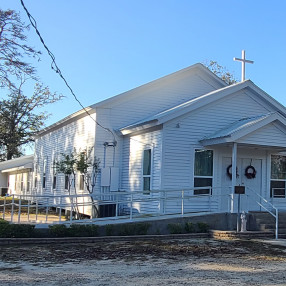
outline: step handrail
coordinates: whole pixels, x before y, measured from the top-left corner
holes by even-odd
[[[256,195],[267,204],[274,210],[275,210],[275,214],[270,210],[262,204],[259,201],[255,200],[256,203],[265,210],[271,215],[275,218],[275,239],[278,239],[278,233],[279,223],[278,225],[279,213],[278,208],[277,208],[270,202],[262,196],[255,191],[249,187],[246,188]]]

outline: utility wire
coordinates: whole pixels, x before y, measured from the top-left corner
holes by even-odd
[[[62,79],[70,91],[74,98],[79,104],[82,108],[96,124],[107,131],[111,133],[114,139],[114,142],[116,142],[114,133],[108,128],[105,127],[95,120],[88,111],[82,104],[65,78],[62,73],[56,62],[55,56],[54,55],[47,46],[44,41],[37,27],[37,23],[35,19],[30,13],[26,7],[23,1],[24,0],[20,0],[23,7],[28,17],[31,24],[35,30],[41,41],[44,47],[47,51],[52,60],[51,67]]]

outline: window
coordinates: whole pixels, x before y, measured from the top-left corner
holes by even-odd
[[[30,192],[30,185],[31,173],[29,172],[27,173],[26,182],[26,191],[29,192]]]
[[[20,188],[22,194],[24,190],[24,173],[22,173],[21,176],[21,183]]]
[[[38,181],[37,177],[38,173],[37,174],[38,170],[38,164],[36,163],[34,167],[35,172],[34,181],[34,187],[36,190]]]
[[[143,155],[143,193],[146,194],[150,194],[151,186],[151,149],[145,149]]]
[[[53,176],[53,186],[52,184],[53,190],[56,190],[57,178],[56,173],[54,173]]]
[[[200,150],[196,149],[195,151],[194,170],[194,187],[212,187],[213,177],[213,151],[211,150]],[[201,189],[195,189],[194,191],[194,195],[209,194],[211,194],[211,190],[209,188],[203,189],[199,188]]]
[[[44,190],[46,187],[46,174],[47,162],[48,161],[44,160],[43,170],[43,174],[42,187]]]
[[[276,155],[272,155],[271,158],[271,171],[270,192],[270,197],[277,198],[285,198],[285,193],[286,173],[286,156]]]
[[[53,174],[52,189],[55,190],[56,190],[57,184],[57,179],[56,166],[56,162],[57,161],[53,160],[53,168],[52,166],[53,172],[52,170]]]
[[[65,189],[68,190],[69,188],[69,175],[65,175]]]
[[[79,177],[79,190],[84,190],[84,174],[80,174]]]

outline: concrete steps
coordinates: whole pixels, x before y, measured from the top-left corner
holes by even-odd
[[[276,221],[274,217],[270,214],[265,212],[250,212],[248,216],[249,222],[248,228],[251,230],[256,231],[268,231],[274,233],[276,228]],[[279,214],[278,227],[278,231],[279,237],[285,236],[286,238],[286,212],[280,212]]]

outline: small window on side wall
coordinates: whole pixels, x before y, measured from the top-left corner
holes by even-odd
[[[46,187],[46,176],[47,164],[47,160],[44,160],[43,167],[43,173],[42,184],[42,188],[45,189]]]
[[[79,177],[79,190],[84,190],[84,174],[80,174]]]
[[[65,175],[65,190],[69,190],[69,184],[70,186],[69,180],[69,176],[67,175]]]
[[[151,186],[151,170],[152,154],[151,149],[145,149],[143,155],[143,193],[146,194],[150,194]]]
[[[194,171],[194,188],[198,187],[200,189],[194,189],[194,195],[203,195],[207,194],[210,195],[212,194],[211,189],[212,191],[213,179],[213,151],[211,150],[201,150],[197,149],[195,150]],[[203,187],[207,187],[208,188],[203,188]]]

